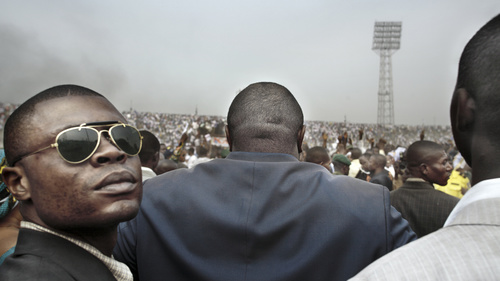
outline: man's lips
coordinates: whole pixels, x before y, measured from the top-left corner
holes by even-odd
[[[100,181],[95,189],[95,191],[110,193],[125,193],[133,191],[137,187],[136,182],[137,184],[137,179],[130,172],[126,171],[121,171],[119,172],[114,172],[108,175]]]

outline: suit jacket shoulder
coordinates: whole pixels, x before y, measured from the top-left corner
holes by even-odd
[[[96,257],[84,249],[65,239],[51,234],[28,229],[21,229],[19,233],[18,241],[15,252],[9,257],[5,261],[0,268],[0,274],[2,281],[15,280],[80,280],[84,281],[105,280],[116,280],[107,267]]]
[[[353,278],[352,280],[451,280],[498,280],[500,273],[500,226],[500,198],[478,201],[466,206],[449,225],[416,241],[411,243],[392,252],[373,263]]]
[[[411,227],[416,233],[420,237],[424,236],[443,227],[444,223],[455,206],[460,199],[434,189],[431,184],[424,182],[411,182],[407,181],[399,188],[390,193],[391,204],[395,207],[410,224]]]
[[[225,159],[216,159],[189,169],[179,169],[146,181],[141,209],[136,218],[119,226],[117,245],[114,254],[116,259],[126,263],[134,274],[142,280],[162,280],[168,276],[171,280],[309,280],[345,280],[388,252],[415,239],[415,235],[397,211],[390,206],[388,190],[384,187],[344,176],[333,176],[320,165],[300,162],[291,155],[249,153],[235,160],[233,152]]]

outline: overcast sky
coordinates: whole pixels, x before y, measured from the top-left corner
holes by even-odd
[[[108,97],[119,110],[135,109],[139,111],[193,114],[197,105],[199,115],[226,115],[231,101],[237,92],[253,82],[272,81],[287,86],[302,106],[306,120],[345,121],[359,123],[377,123],[379,57],[372,49],[374,21],[402,21],[401,49],[392,56],[395,118],[395,124],[449,125],[448,108],[456,77],[458,60],[467,41],[485,23],[500,12],[500,0],[328,0],[280,1],[266,0],[239,1],[235,0],[194,1],[190,0],[137,1],[127,0],[114,1],[96,0],[75,1],[47,0],[14,1],[0,0],[0,102],[21,103],[31,96],[51,86],[70,83],[88,87]]]

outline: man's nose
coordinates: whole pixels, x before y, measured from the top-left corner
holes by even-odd
[[[127,158],[127,154],[125,153],[114,144],[107,132],[101,132],[101,138],[99,146],[96,151],[94,155],[91,157],[91,161],[97,164],[113,163],[120,162],[124,162]]]

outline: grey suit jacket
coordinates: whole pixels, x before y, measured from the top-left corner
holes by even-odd
[[[445,227],[416,241],[398,249],[376,261],[350,280],[451,280],[456,281],[465,280],[500,280],[500,198],[493,198],[474,202],[468,205]]]

